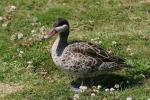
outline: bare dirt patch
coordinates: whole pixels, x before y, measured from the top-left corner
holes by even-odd
[[[19,84],[9,84],[0,82],[0,98],[12,93],[14,93],[22,90],[24,86]]]

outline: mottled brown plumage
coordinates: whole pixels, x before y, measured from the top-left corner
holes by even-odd
[[[51,36],[57,33],[59,33],[59,35],[52,47],[52,58],[55,64],[60,68],[64,70],[69,73],[73,74],[75,76],[84,78],[85,77],[90,77],[99,75],[99,74],[118,69],[129,66],[125,63],[125,60],[121,58],[110,54],[100,47],[95,44],[90,43],[86,42],[75,42],[70,44],[69,45],[67,41],[69,33],[69,25],[68,21],[62,18],[58,18],[54,24],[54,28],[49,34],[49,36]]]
[[[108,53],[103,49],[94,44],[85,42],[79,42],[77,43],[69,44],[64,50],[61,58],[60,59],[61,64],[65,70],[65,67],[70,69],[68,69],[69,72],[73,72],[75,74],[79,77],[90,77],[98,75],[104,73],[102,72],[112,71],[116,69],[119,69],[126,65],[124,60],[118,57],[114,56],[113,56]]]

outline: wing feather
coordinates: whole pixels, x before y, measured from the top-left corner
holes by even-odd
[[[62,59],[64,67],[68,67],[69,69],[70,70],[76,72],[83,73],[92,72],[90,73],[95,72],[99,70],[107,69],[111,69],[112,67],[119,68],[119,64],[120,65],[126,64],[125,63],[124,59],[121,58],[116,56],[113,56],[106,52],[105,50],[94,44],[85,42],[77,42],[72,44],[71,44],[66,47],[63,53],[63,55]]]
[[[64,61],[68,63],[65,63],[69,65],[67,66],[71,65],[75,67],[76,65],[79,66],[91,66],[92,69],[95,69],[96,65],[97,67],[99,66],[104,62],[117,62],[119,58],[116,57],[116,58],[107,53],[105,50],[94,44],[85,42],[78,42],[71,44],[66,47],[68,48],[65,48],[63,56],[66,56],[62,58],[69,59],[70,59],[70,63],[69,63],[66,61]],[[119,61],[124,61],[125,60],[121,60]]]

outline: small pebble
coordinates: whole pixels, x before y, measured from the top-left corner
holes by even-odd
[[[131,56],[132,56],[135,54],[133,53],[128,54]]]

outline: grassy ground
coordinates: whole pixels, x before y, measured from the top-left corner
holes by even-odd
[[[21,87],[17,92],[11,92],[3,90],[0,91],[2,93],[1,91],[6,91],[2,98],[7,100],[14,99],[31,99],[39,100],[44,99],[59,100],[66,99],[69,97],[73,97],[74,93],[70,91],[70,83],[72,79],[61,71],[54,65],[50,56],[49,50],[55,38],[55,37],[45,41],[40,40],[40,36],[45,33],[49,30],[54,19],[61,16],[69,20],[71,27],[71,32],[69,40],[84,40],[98,43],[102,45],[108,51],[126,58],[128,63],[135,65],[134,69],[129,69],[116,72],[117,75],[105,75],[100,77],[99,81],[101,82],[97,83],[103,87],[95,97],[91,97],[91,92],[89,89],[87,92],[79,94],[81,99],[110,99],[124,99],[128,97],[131,97],[135,99],[146,99],[150,98],[150,78],[149,80],[150,72],[150,18],[150,2],[145,0],[0,0],[0,15],[3,19],[0,23],[0,83],[5,84],[9,84]],[[119,84],[121,85],[120,89],[112,93],[108,92],[104,92],[106,88],[110,88],[114,86],[114,84]],[[17,39],[17,36],[21,33],[24,35],[22,39]],[[16,5],[16,9],[11,6]],[[32,64],[28,64],[32,61]],[[13,89],[12,87],[9,89]]]

